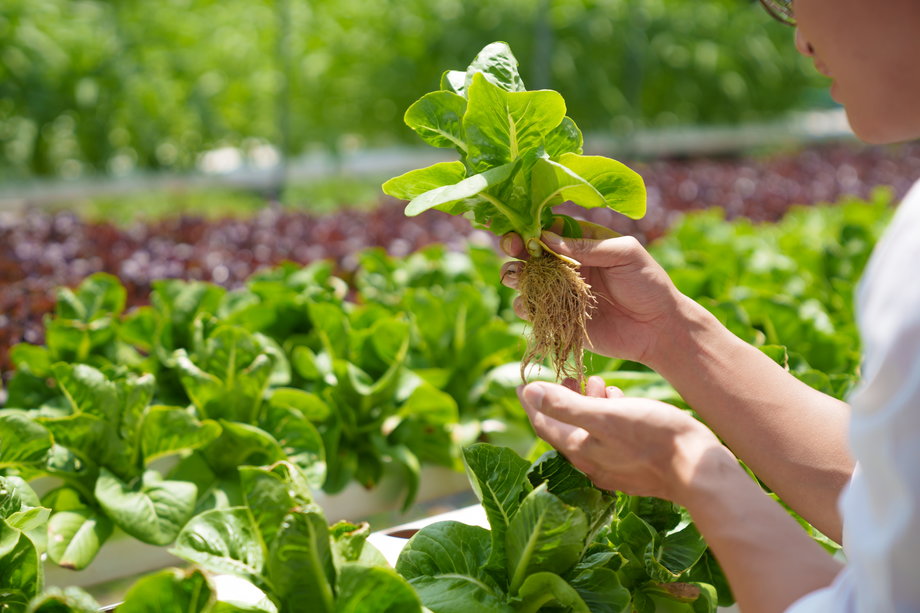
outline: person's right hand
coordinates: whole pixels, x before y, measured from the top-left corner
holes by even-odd
[[[541,238],[550,249],[581,263],[581,273],[597,298],[597,304],[587,324],[590,350],[603,355],[636,361],[647,364],[654,360],[656,339],[665,334],[680,314],[681,305],[689,300],[678,291],[666,273],[634,237],[618,235],[611,230],[595,224],[581,222],[584,239],[562,238],[550,232],[544,232]],[[512,233],[502,237],[501,247],[511,257],[527,259],[527,252],[519,235]],[[502,270],[502,283],[517,290],[521,260],[504,263]],[[523,318],[527,318],[519,298],[513,303],[517,314]]]

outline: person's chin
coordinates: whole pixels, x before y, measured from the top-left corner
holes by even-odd
[[[912,131],[899,129],[899,126],[890,125],[876,117],[874,121],[864,121],[856,114],[847,109],[847,115],[850,127],[858,139],[870,145],[883,145],[909,141],[920,138],[920,129]]]
[[[859,140],[872,145],[881,145],[905,142],[920,139],[920,113],[907,113],[898,106],[897,102],[881,96],[852,95],[852,91],[841,87],[835,82],[830,88],[831,97],[844,108],[850,128]]]

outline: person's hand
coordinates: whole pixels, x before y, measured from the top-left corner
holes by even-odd
[[[599,354],[642,362],[648,364],[653,355],[655,339],[666,332],[667,326],[678,312],[683,297],[667,275],[635,238],[618,235],[611,230],[595,224],[581,222],[583,237],[579,239],[563,238],[550,232],[544,232],[542,239],[550,249],[576,260],[582,264],[580,271],[597,299],[597,304],[586,324],[591,350]],[[511,233],[504,236],[501,241],[502,248],[508,255],[521,259],[529,257],[518,234]],[[502,283],[516,290],[522,261],[513,261],[502,265]],[[526,320],[521,302],[518,298],[514,304],[517,314]]]
[[[687,413],[673,406],[653,400],[624,397],[621,391],[613,387],[606,387],[600,377],[591,377],[587,382],[585,396],[574,391],[571,381],[562,385],[545,382],[533,382],[519,389],[519,397],[539,437],[548,442],[602,489],[623,491],[628,494],[660,497],[679,503],[690,495],[693,481],[699,468],[709,456],[729,454],[710,430]]]

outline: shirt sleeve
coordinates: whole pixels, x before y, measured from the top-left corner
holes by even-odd
[[[832,585],[826,588],[818,590],[804,596],[791,605],[785,613],[853,613],[855,609],[855,599],[852,590],[852,581],[849,568],[845,568],[838,576]]]

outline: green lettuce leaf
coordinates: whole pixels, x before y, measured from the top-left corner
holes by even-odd
[[[346,562],[358,562],[370,566],[390,566],[383,554],[367,540],[370,535],[370,525],[365,522],[356,524],[343,520],[331,526],[330,530],[333,558],[336,569],[340,570]]]
[[[543,607],[549,605],[557,605],[572,613],[592,613],[578,592],[561,577],[553,572],[538,572],[528,576],[517,593],[521,601],[516,610],[521,613],[536,613]]]
[[[205,417],[213,419],[222,418],[254,424],[275,363],[275,358],[266,352],[255,336],[241,328],[230,326],[218,326],[204,339],[191,355],[181,348],[173,355],[183,386],[195,405]]]
[[[442,90],[427,94],[411,105],[406,112],[404,119],[406,124],[414,130],[425,142],[436,147],[456,148],[464,153],[468,147],[465,141],[462,126],[462,119],[467,107],[467,103],[464,97],[451,92]]]
[[[507,572],[510,579],[509,592],[516,594],[528,576],[540,572],[563,574],[575,565],[582,555],[588,531],[587,520],[583,511],[565,504],[557,497],[547,491],[546,484],[542,484],[525,497],[509,524],[505,538]]]
[[[279,527],[269,549],[267,564],[268,575],[277,595],[289,610],[294,610],[310,602],[311,609],[320,613],[333,613],[336,609],[333,588],[336,577],[328,528],[324,516],[320,512],[299,508],[286,516]]]
[[[226,573],[242,577],[262,589],[271,586],[265,574],[267,551],[256,523],[248,506],[206,511],[193,517],[181,531],[170,551],[175,555],[215,573]]]
[[[0,468],[17,468],[27,465],[37,466],[44,463],[52,447],[52,440],[50,432],[45,428],[31,420],[25,412],[8,409],[0,411]]]
[[[144,461],[149,462],[160,457],[202,447],[220,436],[221,429],[218,423],[212,420],[200,421],[186,408],[155,405],[149,407],[144,416],[141,431],[141,448]]]
[[[600,567],[589,569],[576,574],[569,583],[578,593],[592,613],[626,613],[630,611],[631,594],[629,590],[621,585],[617,574],[610,569]]]
[[[475,74],[468,89],[468,105],[463,120],[463,126],[469,146],[468,165],[473,171],[480,172],[514,162],[529,152],[541,148],[545,137],[561,123],[565,116],[566,109],[564,100],[559,93],[551,90],[527,91],[507,91],[495,85],[481,74]]]
[[[0,575],[3,579],[3,591],[9,589],[16,600],[31,598],[41,591],[43,583],[43,568],[40,555],[35,545],[25,533],[8,525],[6,521],[0,520]]]
[[[343,565],[338,574],[336,582],[336,590],[337,596],[335,606],[336,613],[421,613],[422,609],[419,597],[406,581],[390,568],[376,566],[369,566],[352,562]]]
[[[163,611],[181,611],[185,613],[204,613],[210,610],[216,600],[215,592],[204,573],[198,569],[184,570],[169,568],[147,576],[136,582],[127,592],[122,603],[118,605],[118,613],[157,613]]]
[[[499,41],[489,44],[480,51],[469,66],[465,74],[464,84],[467,88],[471,84],[475,75],[480,74],[495,85],[508,92],[518,92],[525,91],[525,87],[518,70],[518,62],[507,43]]]
[[[164,481],[156,471],[146,471],[137,485],[129,486],[103,468],[96,483],[95,494],[100,505],[111,519],[123,530],[143,542],[158,545],[167,545],[173,542],[186,522],[193,516],[198,488],[192,483],[185,481]]]
[[[521,504],[521,500],[532,489],[526,477],[531,465],[510,449],[484,444],[476,444],[464,449],[463,453],[471,483],[486,512],[491,529],[491,555],[489,566],[496,569],[507,570],[505,562],[506,548],[506,533]]]
[[[413,198],[406,208],[405,213],[409,216],[415,216],[429,209],[435,208],[455,214],[462,213],[473,208],[479,202],[484,203],[488,200],[476,198],[489,190],[505,183],[512,175],[516,167],[515,163],[507,163],[464,178],[461,176],[459,181],[428,190]],[[414,180],[414,177],[405,177],[404,181]],[[408,188],[404,188],[404,193],[409,193]]]
[[[419,594],[424,605],[430,610],[445,613],[460,613],[468,611],[485,611],[497,613],[506,613],[513,610],[505,602],[504,591],[488,570],[487,564],[490,557],[491,537],[486,529],[457,522],[445,521],[426,526],[412,537],[401,552],[396,565],[396,571],[408,580]]]
[[[50,518],[48,526],[47,552],[50,559],[62,567],[78,570],[86,568],[95,557],[101,547],[111,534],[113,529],[113,523],[109,518],[92,508],[84,506],[79,508],[54,512]]]
[[[251,510],[265,542],[271,543],[284,518],[292,509],[309,505],[312,501],[312,495],[305,477],[295,465],[285,460],[266,467],[250,466],[241,466],[239,470],[241,487],[246,504]]]
[[[56,586],[46,587],[42,593],[31,600],[28,604],[27,613],[98,613],[101,608],[92,596],[79,587],[70,586],[62,589]],[[0,603],[4,602],[0,596]]]

